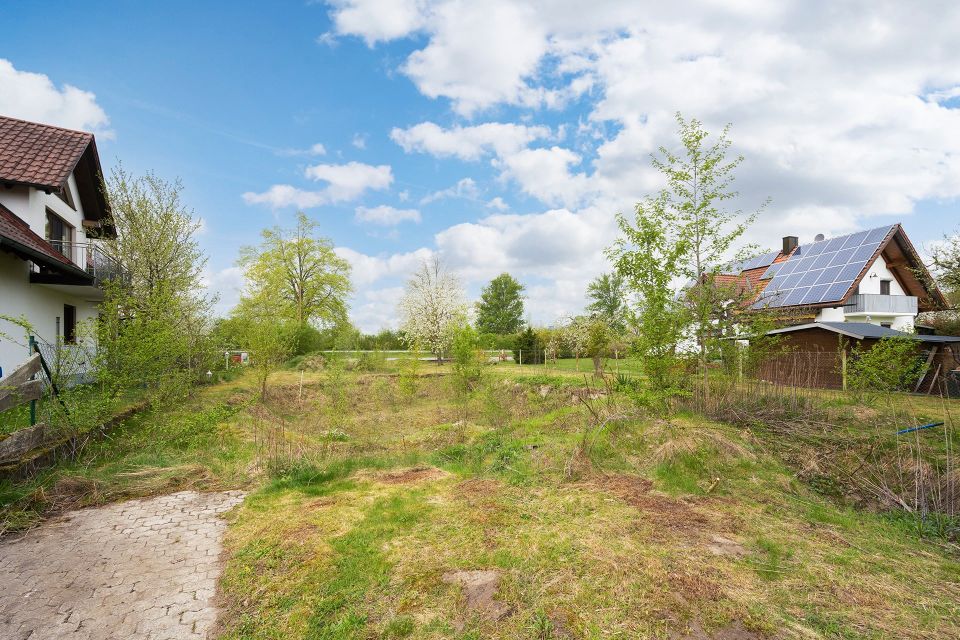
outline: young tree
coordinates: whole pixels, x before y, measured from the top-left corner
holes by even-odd
[[[525,288],[508,273],[502,273],[491,281],[482,291],[480,300],[477,304],[477,328],[480,333],[487,333],[503,335],[516,333],[522,330],[524,306],[522,294]]]
[[[586,348],[587,355],[592,359],[594,367],[594,373],[598,376],[602,374],[604,359],[608,356],[611,339],[611,329],[607,322],[604,318],[597,317],[591,319],[588,325],[588,329],[587,333],[588,337]]]
[[[272,311],[273,303],[268,296],[243,296],[233,311],[229,320],[231,334],[242,347],[250,351],[251,360],[250,364],[256,374],[262,400],[267,397],[267,384],[270,374],[280,367],[288,358],[292,356],[296,346],[298,325],[293,321],[276,316]]]
[[[579,371],[580,359],[586,352],[589,341],[589,318],[582,316],[570,317],[561,330],[564,336],[564,340],[576,359],[576,370]]]
[[[633,347],[642,360],[645,374],[658,402],[673,393],[683,384],[680,378],[681,366],[678,349],[688,322],[689,312],[673,293],[672,284],[682,260],[688,249],[684,238],[669,236],[676,214],[669,208],[667,194],[661,193],[637,204],[633,224],[622,214],[618,214],[617,221],[621,235],[608,251],[617,271],[624,279],[627,286],[638,296],[639,306],[635,316],[638,329]]]
[[[611,274],[603,274],[594,280],[588,285],[587,294],[591,301],[587,306],[588,311],[605,319],[609,327],[617,334],[622,334],[625,330],[628,310],[623,276],[615,271]]]
[[[424,261],[419,269],[408,282],[398,308],[401,321],[401,330],[406,344],[411,346],[418,344],[428,349],[437,356],[438,363],[449,349],[455,330],[467,322],[467,307],[463,290],[457,278],[444,269],[439,259],[435,258],[431,262]]]
[[[132,386],[147,388],[155,400],[177,395],[209,365],[213,346],[207,338],[210,332],[211,301],[204,295],[201,276],[206,261],[196,240],[199,224],[192,212],[181,202],[181,183],[165,181],[150,173],[140,177],[130,176],[120,166],[111,175],[106,184],[112,207],[110,224],[116,229],[116,237],[101,239],[103,250],[120,267],[117,276],[107,283],[96,329],[98,380],[116,393]]]
[[[668,328],[665,337],[674,331],[677,320],[684,319],[681,329],[689,329],[697,344],[697,358],[705,389],[708,393],[708,358],[720,337],[714,328],[717,314],[725,313],[731,294],[730,288],[717,286],[717,277],[735,245],[766,203],[755,213],[745,216],[741,210],[730,211],[723,204],[739,195],[732,188],[735,170],[743,160],[742,155],[729,159],[729,124],[711,144],[709,134],[697,119],[685,120],[677,113],[678,130],[682,148],[680,154],[661,146],[652,163],[666,178],[666,188],[637,205],[635,225],[630,225],[621,215],[619,222],[622,233],[655,251],[671,263],[672,272],[664,272],[662,266],[641,257],[634,250],[629,256],[638,263],[631,265],[625,263],[627,245],[616,245],[613,253],[628,281],[646,271],[642,278],[650,285],[669,277],[681,276],[691,282],[682,297],[688,308],[688,314],[663,315],[672,305],[660,304],[671,295],[656,294],[646,286],[647,304],[660,298],[653,315]]]
[[[243,247],[239,265],[243,268],[252,297],[268,293],[278,306],[271,313],[282,315],[299,325],[310,323],[329,325],[346,318],[346,300],[351,291],[350,265],[336,254],[331,240],[318,235],[316,222],[299,212],[296,227],[289,229],[276,227],[262,231],[262,243],[257,247]]]

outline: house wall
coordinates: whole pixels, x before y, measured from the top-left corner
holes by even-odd
[[[60,317],[60,331],[63,326],[63,304],[76,306],[78,330],[81,322],[91,322],[98,316],[97,303],[85,300],[42,285],[28,283],[28,262],[9,254],[0,252],[0,291],[4,292],[0,300],[0,315],[15,317],[25,317],[33,328],[33,333],[38,339],[53,345],[63,336],[57,334],[57,318]],[[29,355],[24,329],[0,318],[0,365],[4,373],[8,373]]]
[[[34,232],[41,237],[46,237],[46,212],[48,208],[74,228],[74,242],[82,243],[87,241],[86,231],[82,225],[84,214],[75,178],[72,173],[68,180],[67,185],[71,192],[72,198],[77,209],[75,210],[53,193],[48,194],[31,187],[19,186],[8,189],[0,187],[0,203],[29,225]]]

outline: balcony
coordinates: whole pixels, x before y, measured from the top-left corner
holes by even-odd
[[[30,274],[30,283],[58,286],[81,287],[88,290],[95,289],[100,290],[105,282],[126,278],[125,273],[120,263],[106,253],[98,242],[72,242],[51,240],[49,244],[72,263],[73,269],[53,269],[48,266],[44,267],[35,264]]]
[[[883,315],[918,315],[918,298],[913,296],[870,294],[857,294],[850,297],[844,305],[844,311],[846,315],[864,314]]]

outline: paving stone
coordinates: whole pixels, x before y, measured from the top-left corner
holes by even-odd
[[[187,491],[152,499],[134,500],[105,507],[71,512],[31,531],[21,538],[0,539],[0,638],[98,640],[126,639],[134,637],[197,640],[205,638],[218,617],[212,599],[221,568],[218,559],[226,523],[220,516],[243,500],[243,492],[200,493]]]

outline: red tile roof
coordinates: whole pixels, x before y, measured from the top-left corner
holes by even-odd
[[[70,260],[54,248],[49,242],[38,235],[23,221],[0,203],[0,246],[7,245],[12,250],[18,253],[25,253],[32,252],[40,255],[42,262],[48,266],[72,267],[79,270]],[[30,256],[32,260],[35,256]]]
[[[87,148],[93,141],[93,134],[1,116],[0,117],[0,182],[24,184],[51,189],[59,189],[71,174]]]

